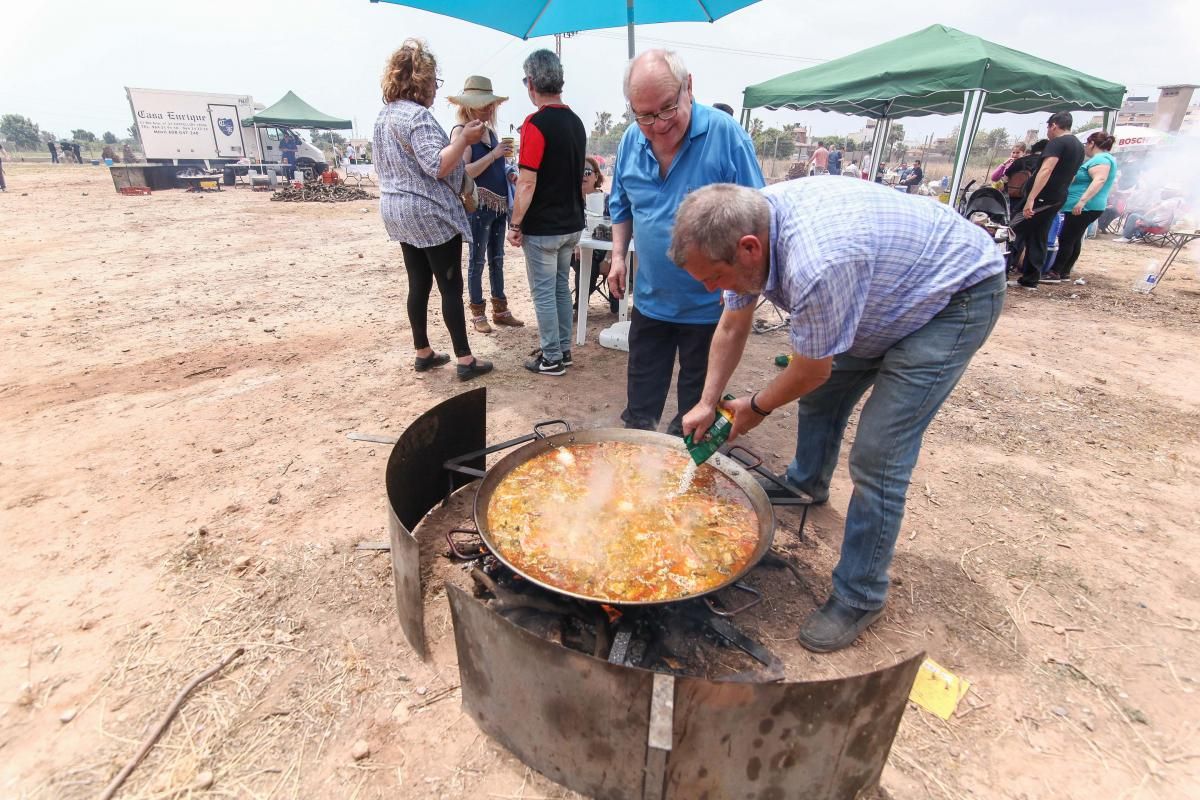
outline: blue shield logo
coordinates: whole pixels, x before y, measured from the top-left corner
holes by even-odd
[[[234,131],[234,123],[232,119],[228,118],[220,118],[217,120],[218,128],[225,136],[231,136]]]

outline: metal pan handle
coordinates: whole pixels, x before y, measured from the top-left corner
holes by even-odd
[[[742,581],[737,581],[730,586],[753,595],[753,598],[743,605],[729,610],[725,610],[716,606],[711,597],[707,596],[702,598],[710,611],[714,614],[721,617],[733,617],[761,603],[763,599],[762,593]]]
[[[561,425],[565,432],[572,430],[571,425],[563,419],[556,419],[552,420],[546,420],[538,422],[533,425],[534,434],[539,438],[546,438],[547,434],[540,430],[544,427],[555,425]]]
[[[760,455],[740,444],[734,444],[729,447],[727,451],[727,455],[732,458],[748,470],[756,470],[764,464],[764,459]],[[735,455],[735,451],[740,451],[746,454],[749,458],[747,461],[740,457]]]
[[[489,553],[480,534],[476,529],[454,528],[446,532],[446,540],[452,557],[464,561],[476,560]],[[456,542],[454,534],[467,534],[478,538],[478,543],[464,544],[461,540]]]

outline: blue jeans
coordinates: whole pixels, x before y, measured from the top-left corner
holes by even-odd
[[[473,236],[469,246],[468,293],[470,303],[481,306],[484,302],[482,291],[482,276],[485,258],[487,257],[491,298],[502,300],[506,299],[504,292],[503,263],[507,216],[507,212],[498,212],[482,206],[468,218]]]
[[[564,351],[570,350],[572,319],[571,273],[570,263],[573,251],[580,238],[580,231],[569,234],[539,236],[527,235],[523,236],[523,250],[525,255],[527,275],[539,331],[540,345],[545,359],[549,361],[561,360]]]
[[[947,306],[923,327],[893,345],[879,358],[860,358],[843,355],[834,357],[832,374],[825,384],[799,400],[796,456],[787,469],[787,479],[821,503],[828,499],[829,487],[850,413],[869,387],[874,389],[863,407],[848,464],[854,489],[848,508],[840,559],[833,573],[833,593],[846,604],[865,611],[883,607],[889,584],[888,574],[905,509],[906,494],[926,428],[958,382],[976,351],[985,343],[1002,310],[1006,288],[1004,274],[995,275],[953,296]]]

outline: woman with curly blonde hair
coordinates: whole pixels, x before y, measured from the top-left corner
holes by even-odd
[[[472,235],[458,192],[464,173],[463,154],[467,147],[479,141],[485,128],[478,120],[465,126],[462,135],[453,143],[429,111],[441,83],[434,56],[421,40],[409,39],[389,58],[382,82],[384,105],[374,127],[374,155],[381,193],[381,214],[390,239],[400,242],[409,283],[406,305],[416,351],[414,369],[420,373],[449,363],[449,355],[436,353],[429,344],[427,329],[428,301],[435,281],[439,289],[443,319],[449,331],[457,361],[457,378],[464,381],[491,371],[493,364],[474,358],[469,345],[462,302],[463,290],[461,255],[463,239]]]
[[[489,282],[493,322],[499,326],[523,327],[524,323],[515,317],[508,309],[504,286],[503,263],[505,239],[509,211],[508,190],[509,177],[506,159],[512,154],[511,149],[497,134],[495,129],[498,106],[509,98],[494,94],[491,79],[476,75],[466,79],[462,93],[447,99],[456,107],[457,124],[450,132],[452,142],[461,137],[467,124],[476,119],[485,124],[485,132],[481,140],[464,151],[465,170],[476,182],[479,193],[479,206],[468,218],[473,233],[469,248],[467,285],[472,323],[476,331],[484,333],[493,332],[487,320],[483,294],[482,279],[485,257],[488,264]]]

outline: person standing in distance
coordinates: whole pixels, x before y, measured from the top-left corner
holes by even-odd
[[[1070,134],[1073,122],[1071,113],[1059,112],[1051,116],[1047,123],[1047,144],[1023,206],[1025,249],[1022,274],[1017,283],[1026,289],[1036,289],[1046,265],[1048,249],[1048,237],[1056,216],[1066,199],[1069,188],[1084,157],[1084,148],[1078,138]]]
[[[692,78],[682,60],[671,51],[649,50],[629,63],[623,88],[635,121],[626,131],[618,148],[609,205],[613,228],[612,264],[608,280],[613,296],[622,298],[627,288],[627,260],[630,241],[635,235],[638,266],[630,319],[626,409],[621,414],[626,428],[656,430],[665,406],[675,362],[678,356],[677,402],[679,410],[667,428],[669,433],[680,435],[682,414],[698,402],[707,370],[709,345],[721,312],[719,292],[707,289],[668,258],[667,251],[676,210],[687,194],[705,185],[722,182],[758,188],[765,184],[748,134],[728,115],[693,100]]]

